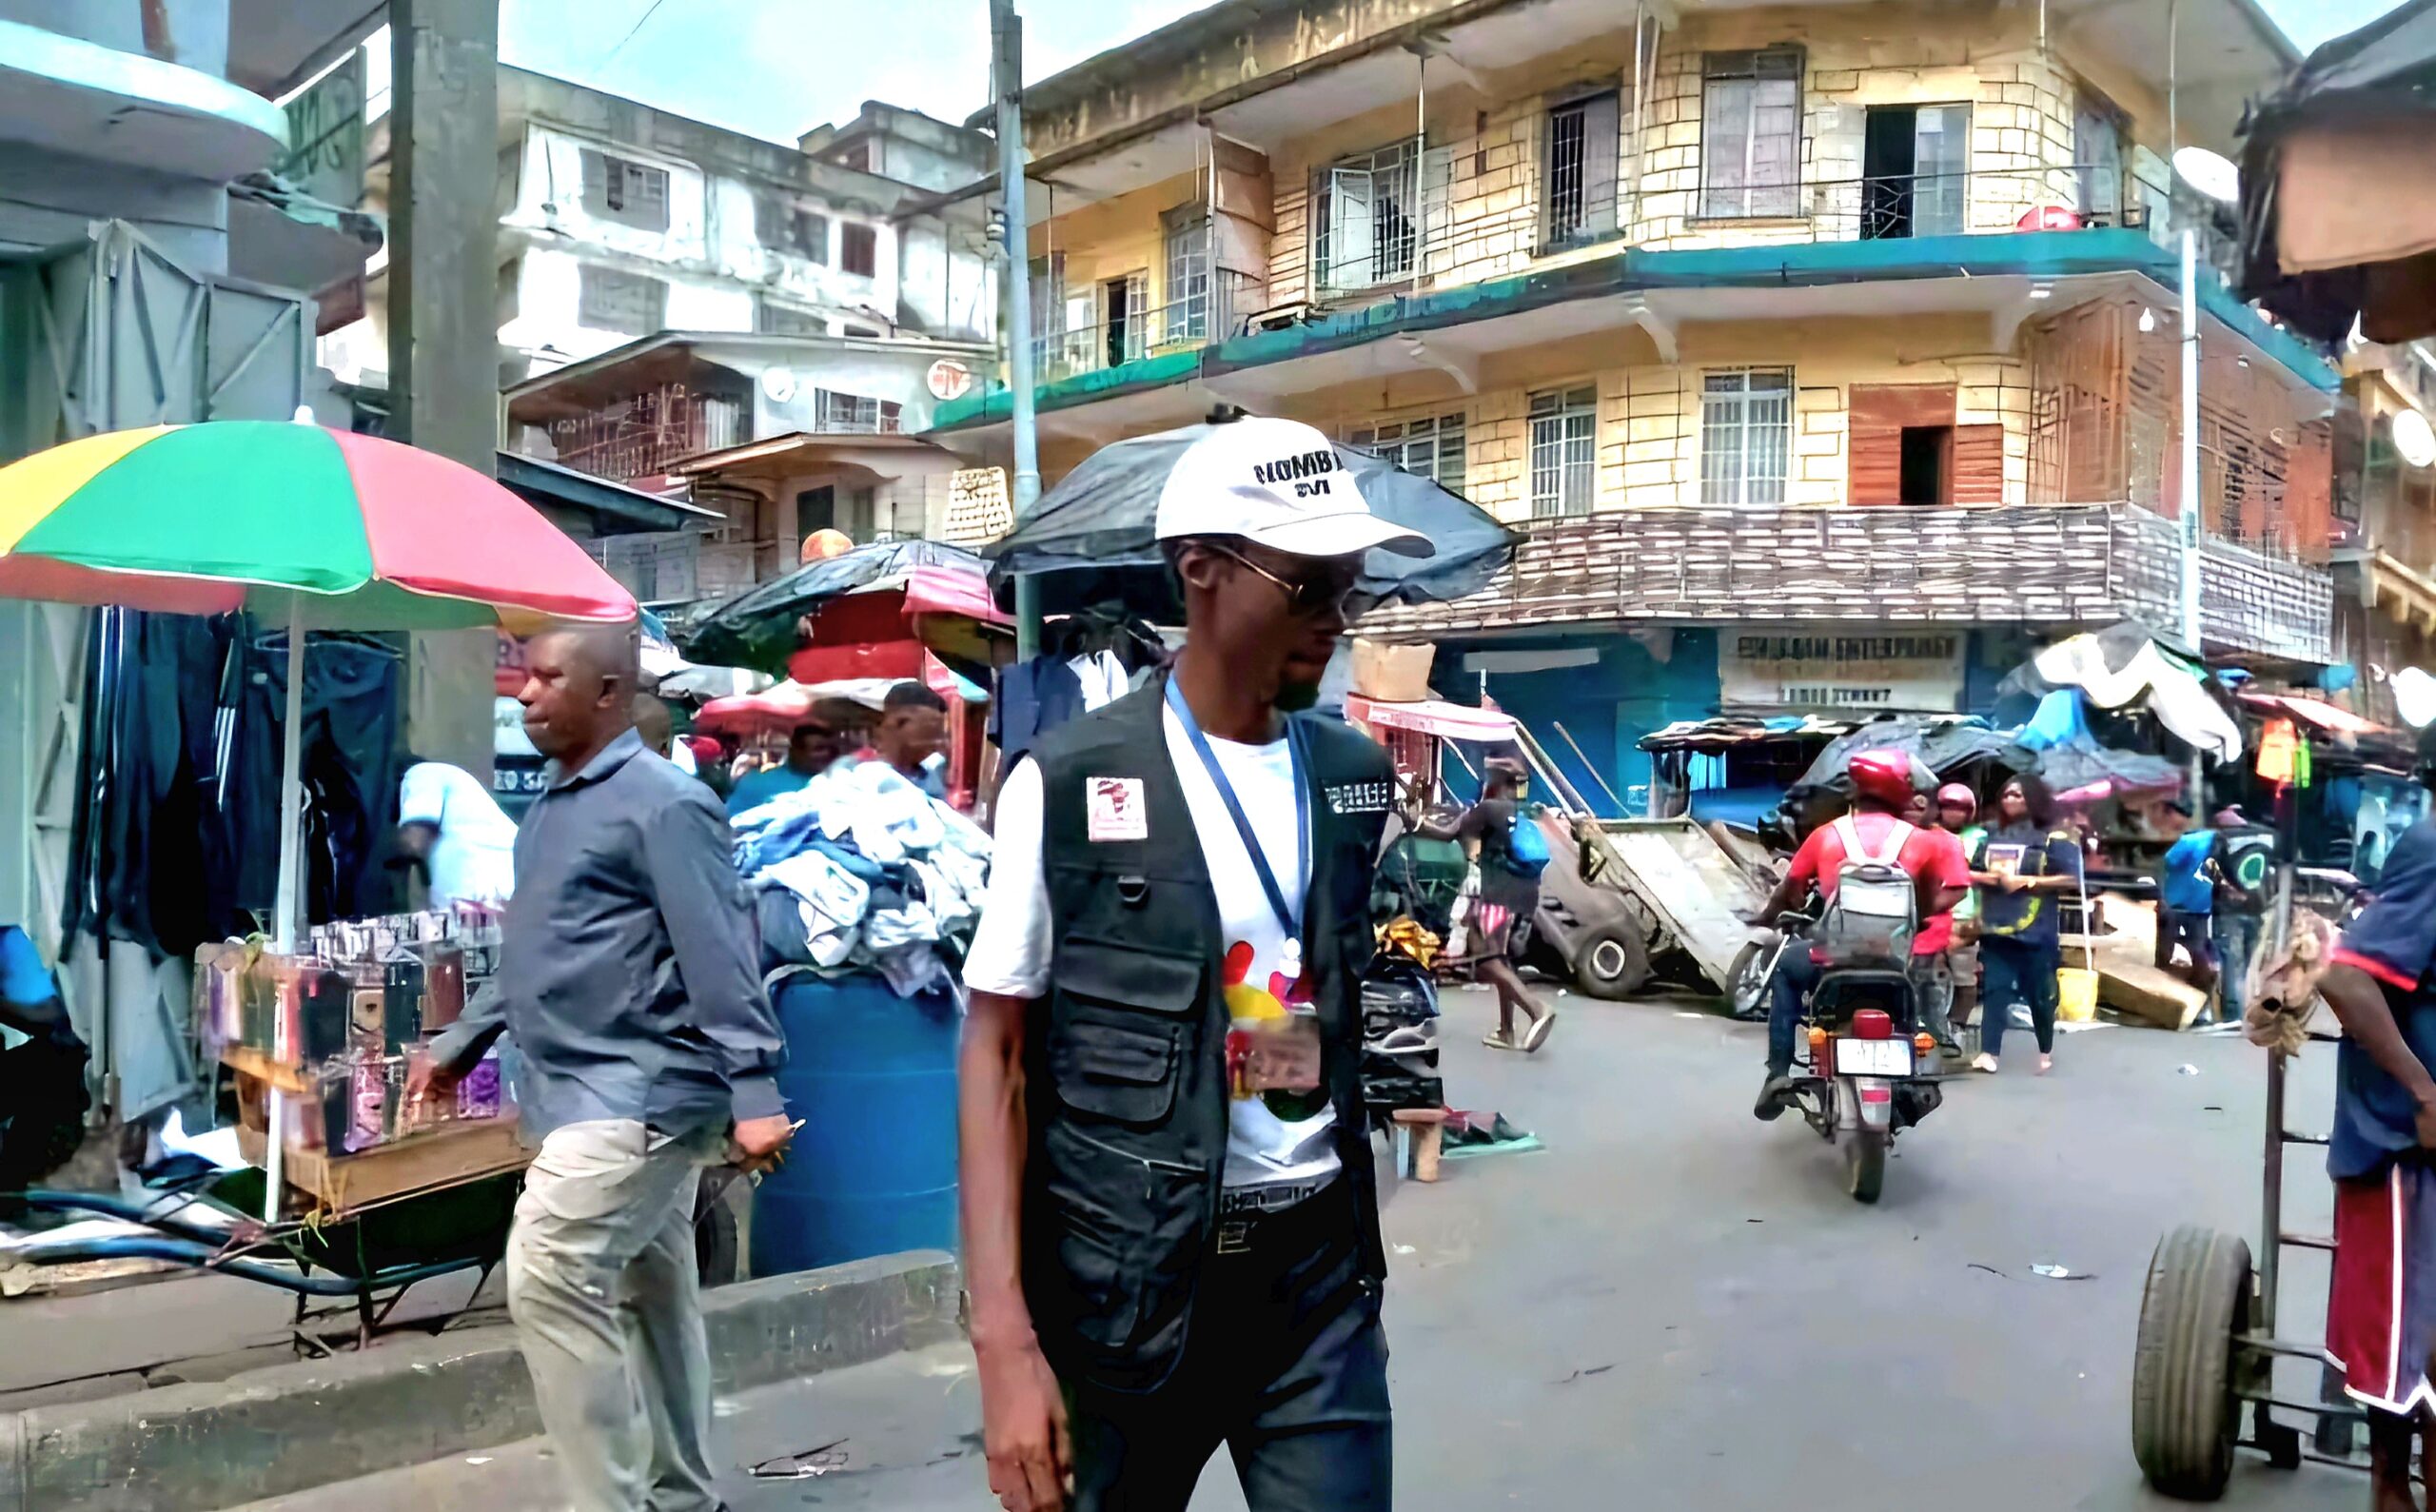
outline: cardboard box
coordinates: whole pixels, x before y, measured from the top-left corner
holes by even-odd
[[[1436,649],[1433,643],[1393,644],[1357,638],[1352,646],[1352,684],[1354,693],[1375,700],[1388,702],[1419,702],[1430,698],[1429,678]]]

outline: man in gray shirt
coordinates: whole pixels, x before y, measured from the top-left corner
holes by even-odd
[[[506,912],[499,973],[463,1018],[436,1040],[412,1094],[445,1093],[504,1028],[522,1062],[517,1087],[524,1139],[536,1147],[507,1247],[508,1298],[544,1423],[578,1512],[697,1512],[717,1506],[709,1461],[710,1375],[690,1230],[699,1168],[722,1159],[755,1168],[776,1162],[793,1133],[773,1077],[784,1054],[780,1031],[756,972],[751,928],[721,806],[707,789],[643,747],[630,717],[637,680],[633,626],[546,631],[528,645],[523,725],[551,766],[516,839],[517,892]]]

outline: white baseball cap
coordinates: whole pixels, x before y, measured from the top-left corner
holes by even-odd
[[[1436,549],[1427,537],[1374,516],[1332,443],[1322,432],[1305,423],[1278,418],[1248,418],[1212,426],[1178,457],[1162,490],[1156,513],[1156,537],[1162,540],[1195,536],[1235,536],[1287,554],[1307,558],[1337,558],[1379,548],[1414,559],[1431,557]]]

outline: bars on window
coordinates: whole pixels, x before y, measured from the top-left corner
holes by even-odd
[[[1545,144],[1544,240],[1553,248],[1587,243],[1615,230],[1616,226],[1618,163],[1621,147],[1621,117],[1618,94],[1609,90],[1555,106],[1547,113]]]
[[[669,173],[664,169],[586,147],[580,151],[583,201],[588,213],[639,229],[665,231],[669,226]]]
[[[1446,488],[1460,493],[1465,484],[1466,467],[1465,415],[1460,412],[1381,423],[1349,430],[1346,443],[1373,451],[1405,471],[1433,479]]]
[[[1533,393],[1528,403],[1531,504],[1534,517],[1575,516],[1588,514],[1596,494],[1596,390],[1591,384],[1577,387]]]
[[[1162,215],[1165,245],[1165,300],[1160,340],[1164,342],[1207,338],[1209,327],[1209,223],[1206,207],[1199,203],[1175,207]]]
[[[1732,505],[1782,504],[1791,454],[1793,376],[1788,368],[1711,373],[1704,376],[1701,399],[1701,499],[1704,503]]]

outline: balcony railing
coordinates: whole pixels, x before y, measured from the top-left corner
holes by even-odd
[[[1530,522],[1513,565],[1481,593],[1451,603],[1378,610],[1362,621],[1364,633],[1408,638],[1610,621],[1910,621],[1955,624],[2099,624],[2129,617],[2169,628],[2178,621],[2179,559],[2174,522],[2127,503],[1915,508],[1624,508],[1572,520]],[[2325,571],[2211,540],[2202,553],[2203,629],[2210,645],[2314,660],[2331,655],[2331,583]]]
[[[1221,269],[1189,296],[1157,305],[1134,307],[1093,324],[1035,332],[1033,343],[1036,382],[1047,383],[1174,350],[1187,350],[1237,334],[1239,324],[1261,305],[1253,281]],[[1045,299],[1045,305],[1053,310],[1057,302]]]

